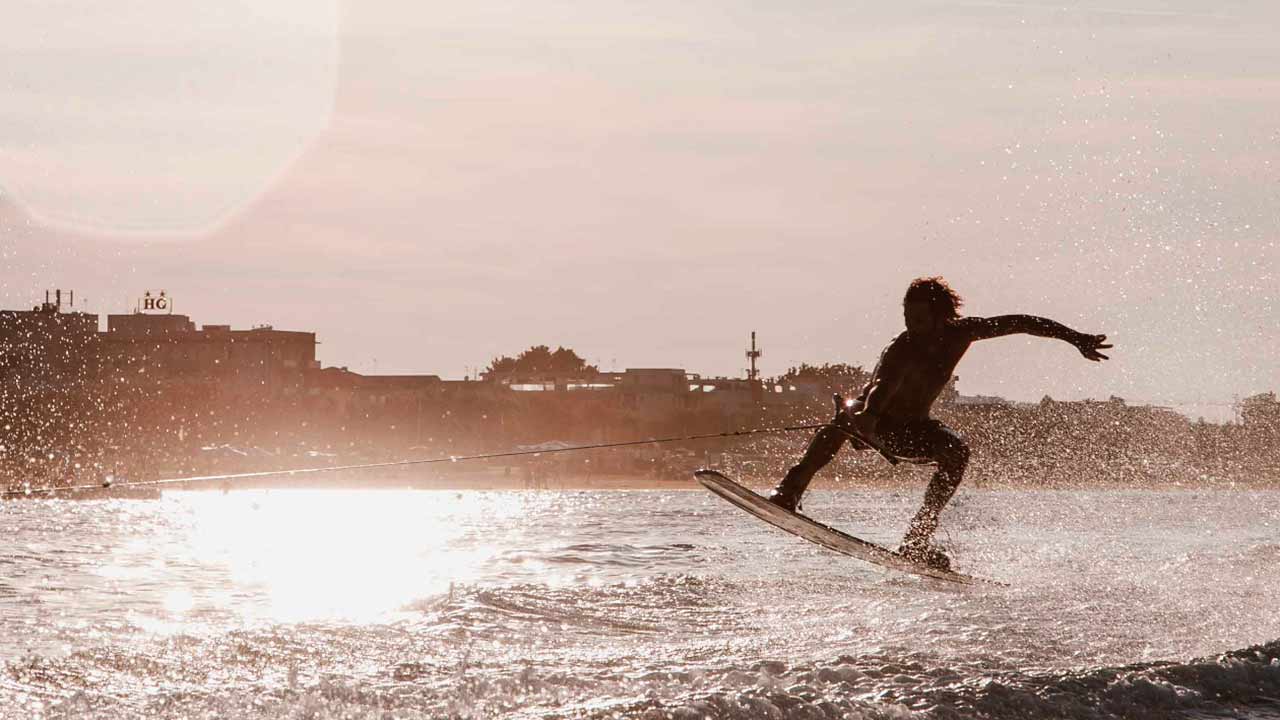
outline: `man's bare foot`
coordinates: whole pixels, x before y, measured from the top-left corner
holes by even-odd
[[[798,512],[800,505],[800,498],[792,495],[781,492],[775,489],[765,498],[770,502],[790,512],[794,513]]]
[[[939,549],[924,541],[904,541],[898,548],[897,553],[903,557],[915,563],[922,564],[935,569],[946,571],[951,570],[951,562],[949,557]]]

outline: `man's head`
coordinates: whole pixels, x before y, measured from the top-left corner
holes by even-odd
[[[924,277],[913,280],[904,297],[904,316],[908,332],[922,333],[937,329],[945,322],[958,316],[958,312],[963,300],[947,283],[942,277]]]

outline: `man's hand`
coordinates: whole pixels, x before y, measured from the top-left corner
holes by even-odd
[[[1102,360],[1109,359],[1107,355],[1102,354],[1099,350],[1112,348],[1112,345],[1106,343],[1106,335],[1102,334],[1092,335],[1081,333],[1071,341],[1085,358],[1096,362]]]
[[[858,402],[847,400],[836,392],[833,396],[836,412],[832,424],[843,428],[849,435],[849,440],[856,449],[875,449],[863,440],[868,436],[873,438],[878,419],[873,415],[867,414]]]

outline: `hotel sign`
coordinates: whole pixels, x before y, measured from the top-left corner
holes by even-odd
[[[149,291],[145,291],[143,296],[139,302],[139,311],[145,313],[172,313],[173,302],[171,297],[167,296],[165,290],[161,290],[157,292]]]

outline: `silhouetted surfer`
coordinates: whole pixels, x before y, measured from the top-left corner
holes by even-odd
[[[923,505],[911,522],[898,551],[913,560],[944,568],[949,566],[949,558],[930,544],[940,513],[960,483],[969,457],[969,450],[964,440],[945,424],[928,416],[933,403],[951,378],[954,368],[973,341],[1021,333],[1064,340],[1075,346],[1087,360],[1099,361],[1108,358],[1098,350],[1110,348],[1105,336],[1080,333],[1054,321],[1030,315],[1008,315],[985,318],[960,316],[958,310],[963,301],[941,277],[915,279],[904,296],[905,331],[896,337],[882,353],[870,381],[855,401],[840,403],[833,424],[867,438],[881,450],[895,457],[938,465],[925,493]],[[846,439],[861,450],[867,447],[835,427],[825,427],[815,435],[800,463],[791,468],[769,499],[793,512],[813,476],[834,457]]]

